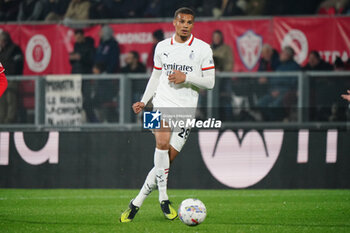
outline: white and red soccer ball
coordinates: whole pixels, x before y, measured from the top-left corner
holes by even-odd
[[[190,198],[183,201],[182,202],[178,210],[178,215],[180,220],[185,224],[190,226],[194,226],[198,225],[204,221],[206,217],[207,211],[205,206],[201,200]]]

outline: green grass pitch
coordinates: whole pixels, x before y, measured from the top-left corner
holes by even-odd
[[[234,232],[241,233],[252,232],[256,233],[307,232],[334,232],[338,233],[345,232],[350,232],[350,190],[174,190],[170,189],[168,193],[176,209],[183,199],[193,197],[198,198],[204,202],[207,208],[207,218],[201,225],[194,227],[189,227],[185,225],[178,219],[171,221],[165,219],[161,212],[158,201],[157,192],[152,193],[140,210],[132,223],[119,223],[119,215],[127,207],[129,200],[137,194],[137,190],[106,190],[70,189],[64,190],[56,189],[46,190],[0,189],[0,232],[75,232],[118,232],[136,233],[157,232],[167,233],[190,232],[212,232],[217,233]]]

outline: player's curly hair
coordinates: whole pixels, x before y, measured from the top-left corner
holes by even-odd
[[[182,7],[176,10],[174,15],[174,19],[177,19],[175,18],[179,15],[178,14],[182,13],[183,14],[188,14],[193,16],[193,18],[195,18],[195,14],[193,10],[187,7]]]

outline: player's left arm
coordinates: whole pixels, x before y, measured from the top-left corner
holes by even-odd
[[[215,68],[212,51],[209,45],[203,49],[201,64],[202,76],[196,76],[191,74],[187,75],[186,80],[187,83],[190,83],[200,88],[207,89],[211,89],[214,87],[215,83]]]

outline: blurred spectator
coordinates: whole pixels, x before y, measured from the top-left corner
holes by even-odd
[[[219,30],[215,30],[212,35],[212,43],[211,45],[213,53],[213,57],[215,65],[216,70],[222,72],[232,72],[233,68],[233,56],[231,47],[225,44],[224,45],[224,40],[223,33]],[[231,102],[232,102],[233,89],[232,84],[233,80],[229,79],[222,79],[220,82],[220,115],[221,119],[226,120],[232,120],[232,111],[233,111]]]
[[[311,88],[309,93],[310,99],[310,106],[313,106],[309,110],[311,120],[316,119],[314,118],[320,119],[320,117],[323,113],[330,114],[326,112],[330,112],[330,107],[327,110],[323,105],[329,102],[329,99],[328,96],[325,96],[324,93],[329,93],[330,89],[329,88],[333,86],[332,83],[330,83],[328,78],[320,77],[309,77],[309,86],[315,88]],[[333,70],[333,66],[322,59],[317,51],[312,51],[309,53],[308,64],[302,68],[307,71],[328,71]],[[329,103],[329,107],[332,104]]]
[[[339,93],[343,90],[346,85],[346,82],[343,82],[341,77],[334,78],[332,77],[310,77],[310,87],[314,87],[310,89],[310,103],[312,107],[310,110],[310,119],[314,121],[335,121],[342,118],[341,115],[345,115],[345,113],[341,113],[344,111],[344,108],[340,107],[343,103],[339,99]],[[345,70],[345,66],[343,62],[340,57],[337,57],[334,64],[334,71],[341,71]],[[327,95],[324,94],[327,93]]]
[[[150,53],[148,55],[147,61],[146,63],[147,69],[151,71],[153,69],[154,63],[153,61],[155,49],[158,43],[159,42],[163,40],[164,40],[164,34],[163,30],[159,29],[155,31],[154,31],[152,35],[152,49]]]
[[[350,90],[347,90],[347,94],[342,94],[341,97],[349,102],[350,102]]]
[[[34,21],[43,20],[44,16],[44,4],[43,0],[25,0],[21,2],[19,6],[19,10],[18,17],[17,16],[18,21]]]
[[[171,1],[161,1],[161,17],[172,17],[174,13],[178,8],[178,4],[179,0],[175,0]]]
[[[90,37],[85,37],[84,35],[84,31],[81,29],[77,29],[74,34],[75,38],[74,51],[69,55],[71,66],[72,64],[72,73],[75,74],[86,74],[91,73],[91,67],[93,66],[94,60],[95,49],[94,46],[94,40]]]
[[[233,55],[231,47],[224,43],[224,39],[223,34],[220,30],[217,30],[213,32],[212,38],[212,42],[211,46],[213,51],[213,57],[215,65],[215,69],[218,71],[228,72],[232,72],[234,63],[233,59]]]
[[[1,97],[6,90],[8,85],[8,82],[5,75],[4,70],[5,72],[4,68],[0,62],[0,99]]]
[[[19,9],[19,6],[21,1],[19,0],[0,0],[0,21],[16,21]]]
[[[300,70],[300,66],[299,65],[294,59],[295,52],[294,51],[290,46],[287,46],[283,48],[280,55],[280,64],[276,69],[276,71],[296,71]]]
[[[312,120],[319,121],[346,121],[346,113],[348,106],[339,98],[339,94],[345,91],[348,86],[349,88],[349,77],[335,77],[329,76],[327,77],[315,77],[310,85],[313,85],[314,89],[310,89],[316,94],[314,94],[315,110],[311,116]],[[336,57],[334,64],[334,71],[346,71],[346,65],[340,57]],[[323,94],[327,92],[327,95]]]
[[[13,43],[9,33],[3,30],[0,34],[0,60],[4,67],[6,67],[5,74],[8,75],[21,75],[23,72],[23,65],[24,61],[23,54],[19,46]],[[0,123],[12,123],[16,121],[18,96],[18,84],[14,81],[8,81],[8,87],[2,98],[0,100]]]
[[[295,78],[276,77],[269,80],[269,93],[263,97],[258,101],[258,107],[262,108],[262,113],[265,120],[282,120],[286,115],[286,110],[289,111],[291,107],[295,104],[296,98],[295,90],[296,86],[296,82]],[[281,51],[280,56],[280,65],[276,69],[276,71],[284,72],[287,71],[299,71],[300,67],[294,60],[295,51],[291,47],[287,46]]]
[[[117,119],[117,97],[118,91],[114,80],[95,80],[95,93],[93,96],[92,104],[92,108],[96,109],[98,114],[98,118],[100,122],[115,122]],[[105,69],[105,65],[102,63],[95,63],[92,70],[94,75],[101,75],[106,73]]]
[[[139,53],[136,51],[130,51],[126,56],[125,60],[126,66],[121,69],[122,74],[123,73],[144,73],[146,72],[146,68],[144,64],[140,62]],[[141,98],[144,91],[146,84],[147,86],[147,81],[143,80],[134,80],[132,83],[133,102],[139,101]]]
[[[269,0],[265,2],[265,7],[264,14],[267,15],[300,15],[315,14],[317,7],[323,0],[287,0],[283,1],[279,0]]]
[[[350,70],[350,57],[345,64],[345,70]]]
[[[147,5],[144,12],[144,17],[161,17],[162,9],[162,1],[160,0],[150,0],[147,4]]]
[[[92,68],[93,64],[95,51],[94,44],[94,40],[90,37],[85,37],[83,29],[77,29],[74,34],[75,38],[74,50],[69,56],[70,62],[72,66],[72,74],[88,74],[92,72]],[[97,121],[92,108],[92,98],[91,100],[92,89],[91,80],[82,80],[83,107],[88,118],[90,122],[95,122]]]
[[[66,12],[64,16],[64,20],[66,21],[77,20],[85,20],[89,19],[89,15],[90,3],[88,0],[71,0],[71,1]]]
[[[107,74],[108,73],[114,73],[118,70],[119,66],[119,61],[120,51],[118,42],[115,40],[114,35],[113,29],[107,25],[104,25],[101,29],[99,33],[100,39],[100,43],[97,49],[96,55],[95,58],[95,63],[102,63],[105,65]]]
[[[144,17],[147,7],[153,4],[147,0],[127,0],[129,1],[123,0],[91,0],[92,6],[90,11],[91,15],[91,18],[97,19],[126,18],[140,18]],[[168,3],[172,1],[167,1],[166,4],[170,4]],[[161,3],[165,1],[160,1]],[[163,4],[158,4],[161,5]]]
[[[247,7],[246,1],[242,0],[222,0],[222,4],[221,8],[222,16],[235,16],[244,15]]]
[[[277,67],[278,67],[280,63],[279,56],[278,52],[270,45],[265,43],[262,47],[261,56],[259,63],[258,71],[262,72],[265,71],[275,71]],[[267,77],[260,77],[259,79],[255,80],[255,86],[254,91],[256,96],[255,97],[255,101],[253,101],[256,105],[256,98],[260,98],[265,95],[268,91],[269,87],[269,82]]]
[[[124,9],[127,18],[140,18],[144,16],[144,11],[147,5],[147,0],[129,0],[124,2]],[[168,0],[167,2],[169,2]]]
[[[127,3],[127,1],[121,0],[91,0],[90,14],[90,18],[93,19],[104,19],[109,18],[107,19],[114,18],[124,18],[126,15],[125,6]]]
[[[46,10],[45,17],[45,21],[57,21],[62,20],[67,10],[70,0],[45,0],[45,12]]]
[[[264,12],[265,8],[266,0],[247,0],[247,5],[246,14],[249,15],[262,15]]]
[[[317,12],[319,14],[333,15],[338,14],[342,14],[345,10],[346,6],[349,2],[349,0],[327,0],[325,1],[324,1],[320,4],[318,9]]]
[[[344,12],[343,13],[347,15],[350,15],[350,2],[349,0],[344,9]]]
[[[121,70],[122,73],[144,73],[146,72],[146,68],[144,64],[140,62],[139,53],[136,51],[131,51],[126,55],[125,62],[126,66],[124,66]]]
[[[260,57],[258,71],[275,71],[277,67],[278,67],[280,63],[279,59],[279,55],[277,51],[268,44],[264,44],[262,48],[261,55],[261,59]]]
[[[339,56],[337,57],[336,58],[336,59],[334,63],[334,70],[337,71],[344,71],[346,67],[345,64]]]
[[[307,65],[303,67],[303,70],[310,71],[327,71],[333,70],[333,66],[322,59],[317,51],[311,51],[309,54],[308,62]]]
[[[214,16],[215,18],[219,18],[222,14],[221,9],[221,0],[204,0],[200,1],[198,9],[198,15],[201,16],[209,17]]]

